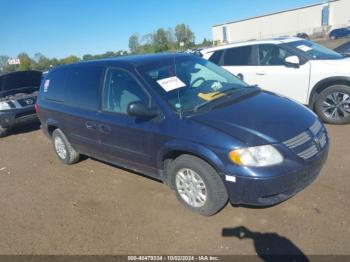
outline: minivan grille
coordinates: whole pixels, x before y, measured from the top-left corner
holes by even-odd
[[[312,145],[312,146],[308,148],[297,155],[305,159],[308,159],[314,156],[318,153],[318,150],[316,146],[314,145]]]
[[[325,129],[319,120],[315,120],[317,121],[309,128],[305,131],[290,139],[283,142],[284,145],[286,146],[303,159],[307,160],[312,158],[316,156],[326,146],[327,142],[327,135]]]
[[[304,132],[299,135],[291,139],[284,142],[285,145],[291,149],[292,149],[301,145],[305,143],[311,139],[310,135],[306,132]]]
[[[310,128],[310,130],[314,135],[318,134],[322,127],[322,123],[321,125],[320,121],[317,120]]]

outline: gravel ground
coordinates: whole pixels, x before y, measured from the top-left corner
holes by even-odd
[[[229,205],[218,214],[212,217],[203,217],[190,213],[179,204],[171,190],[161,183],[91,159],[86,159],[73,166],[65,166],[59,162],[54,153],[50,142],[35,125],[28,128],[16,130],[14,134],[0,140],[0,254],[205,254],[221,255],[230,254],[255,254],[265,250],[277,249],[282,251],[297,250],[306,254],[350,254],[350,214],[349,210],[350,188],[350,126],[327,126],[332,143],[329,158],[320,176],[313,184],[293,198],[274,207],[257,209],[244,207],[233,207]],[[245,232],[245,237],[239,237],[239,231]]]

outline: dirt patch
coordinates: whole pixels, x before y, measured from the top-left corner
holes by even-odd
[[[350,213],[349,209],[350,189],[350,126],[328,126],[331,142],[329,159],[320,176],[313,184],[293,198],[277,206],[259,209],[227,206],[224,210],[215,216],[207,218],[192,214],[180,205],[171,190],[162,184],[135,174],[89,159],[72,166],[65,166],[60,163],[53,152],[51,142],[35,127],[17,131],[12,135],[0,140],[0,254],[219,254],[256,254],[259,243],[269,243],[262,248],[277,248],[281,250],[297,250],[305,254],[350,254]]]

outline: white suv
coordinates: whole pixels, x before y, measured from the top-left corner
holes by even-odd
[[[286,37],[267,40],[252,41],[232,44],[202,50],[201,53],[204,58],[223,67],[248,83],[252,85],[256,84],[262,88],[288,97],[308,106],[312,109],[326,122],[334,124],[343,124],[350,123],[350,58],[346,58],[339,54],[331,50],[307,40],[291,37]]]

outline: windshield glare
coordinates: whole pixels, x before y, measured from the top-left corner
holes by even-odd
[[[290,46],[290,47],[295,48],[305,53],[311,58],[317,60],[329,60],[342,59],[343,57],[342,55],[334,51],[315,43],[310,41],[304,40],[300,40],[302,41],[296,41],[288,43],[286,44]]]
[[[160,62],[156,64],[145,66],[139,69],[140,73],[145,79],[164,100],[177,112],[193,111],[195,107],[206,102],[209,102],[224,96],[226,91],[231,89],[238,90],[246,87],[246,84],[225,70],[204,59],[193,56],[194,57],[175,57],[166,61]]]

